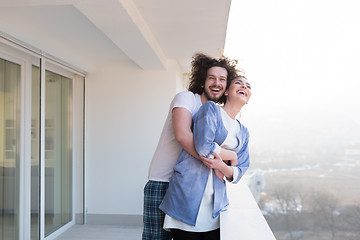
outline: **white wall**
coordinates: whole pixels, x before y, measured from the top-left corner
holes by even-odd
[[[168,61],[167,70],[151,71],[145,71],[129,61],[114,62],[100,66],[94,71],[89,73],[86,80],[86,189],[87,214],[110,214],[141,215],[143,206],[143,189],[147,179],[148,167],[157,144],[168,110],[171,101],[181,85],[182,74],[176,61]]]

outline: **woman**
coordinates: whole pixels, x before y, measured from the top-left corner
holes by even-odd
[[[194,143],[199,156],[209,158],[213,155],[218,156],[210,162],[206,162],[206,165],[183,150],[180,155],[177,164],[174,169],[174,173],[170,181],[168,190],[163,201],[159,208],[166,213],[164,228],[171,231],[174,240],[187,239],[220,239],[220,229],[219,216],[220,212],[224,210],[229,203],[227,198],[225,181],[215,176],[214,171],[223,175],[230,182],[237,183],[248,168],[249,164],[248,142],[249,138],[248,130],[235,118],[243,106],[248,103],[251,95],[251,86],[245,77],[239,76],[231,81],[231,83],[225,93],[226,99],[225,104],[221,107],[210,101],[202,105],[199,111],[194,117]],[[229,166],[220,158],[221,154],[221,148],[229,149],[236,152],[237,164],[230,164],[235,166]]]

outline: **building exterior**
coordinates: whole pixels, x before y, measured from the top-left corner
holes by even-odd
[[[0,239],[53,239],[76,223],[142,225],[143,188],[147,180],[147,171],[165,120],[170,102],[175,94],[184,89],[183,80],[189,70],[192,55],[199,51],[218,57],[225,43],[227,23],[231,1],[203,0],[193,1],[137,0],[0,0],[0,181]]]

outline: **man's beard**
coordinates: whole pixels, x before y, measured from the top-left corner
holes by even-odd
[[[219,100],[222,96],[223,94],[215,96],[212,96],[211,93],[209,93],[208,89],[205,89],[204,87],[204,94],[207,99],[215,102],[219,101]]]

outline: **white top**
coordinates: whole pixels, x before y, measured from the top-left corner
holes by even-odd
[[[176,164],[182,148],[175,138],[174,132],[172,124],[172,110],[177,107],[182,107],[190,111],[193,116],[199,109],[202,104],[201,101],[200,95],[191,92],[185,91],[177,94],[174,98],[170,105],[168,115],[166,120],[156,149],[149,167],[148,176],[149,180],[165,182],[169,182],[170,179],[173,173],[173,169]]]
[[[164,229],[168,230],[172,228],[179,229],[186,231],[195,232],[205,232],[214,230],[220,227],[219,216],[215,218],[212,217],[214,203],[213,198],[214,191],[213,190],[213,176],[213,172],[210,168],[210,172],[204,193],[199,210],[196,225],[192,226],[177,220],[167,215],[165,216],[164,225]],[[238,121],[233,119],[221,108],[221,112],[222,120],[226,129],[228,130],[228,134],[225,140],[220,146],[227,149],[234,149],[238,144],[238,140],[236,136],[240,128]],[[232,166],[233,170],[233,180],[237,179],[239,172],[238,168]]]
[[[197,219],[195,227],[177,220],[167,215],[165,217],[164,224],[163,228],[168,231],[171,229],[180,229],[185,231],[194,232],[204,232],[211,231],[220,227],[219,217],[213,218],[212,214],[214,205],[213,196],[214,191],[213,188],[213,172],[210,168],[210,172],[204,193],[199,210]]]
[[[221,146],[224,148],[228,149],[232,149],[239,145],[238,144],[237,134],[240,130],[240,126],[239,122],[235,119],[235,120],[230,117],[223,108],[219,108],[221,109],[222,122],[223,121],[225,127],[228,132],[228,134],[224,142]]]
[[[222,107],[221,109],[221,114],[224,125],[228,132],[228,134],[225,140],[222,144],[221,147],[225,148],[226,149],[234,149],[238,144],[239,139],[237,138],[237,134],[240,130],[240,126],[239,122],[235,119],[235,120],[230,117]],[[238,178],[239,170],[236,166],[231,166],[233,169],[233,181],[234,181]]]

